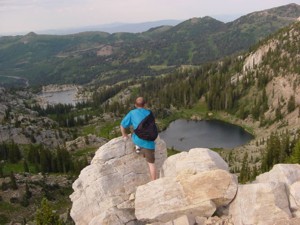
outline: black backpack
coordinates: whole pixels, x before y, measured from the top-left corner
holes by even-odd
[[[150,110],[150,114],[143,119],[138,126],[134,131],[135,134],[140,138],[144,140],[153,141],[157,138],[158,134],[158,129],[155,123],[155,119],[152,112]]]

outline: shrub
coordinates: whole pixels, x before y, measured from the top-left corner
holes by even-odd
[[[0,224],[4,224],[9,223],[9,219],[6,215],[2,214],[0,214]]]

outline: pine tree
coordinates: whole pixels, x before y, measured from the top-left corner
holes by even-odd
[[[284,163],[289,155],[290,155],[290,136],[287,130],[283,135],[282,133],[281,140],[281,147],[279,157],[279,163]]]
[[[17,163],[21,158],[21,153],[19,148],[18,145],[13,142],[9,145],[8,151],[9,149],[8,154],[8,160],[12,163]]]
[[[244,155],[242,163],[242,166],[239,177],[239,182],[242,183],[247,183],[245,182],[249,181],[250,177],[250,169],[248,163],[248,155],[247,151]]]
[[[8,150],[9,152],[7,144],[3,142],[4,143],[0,144],[0,160],[7,160],[8,158]]]
[[[29,206],[29,201],[26,195],[27,194],[24,194],[20,203],[23,207],[25,207]]]
[[[25,190],[25,194],[26,198],[30,199],[32,196],[32,192],[30,191],[28,183],[26,182]]]
[[[3,165],[4,164],[0,163],[0,178],[4,177]]]
[[[251,176],[251,180],[255,180],[256,176],[259,174],[256,164],[252,169]]]
[[[40,162],[40,153],[38,149],[41,148],[41,149],[43,148],[39,145],[30,145],[30,146],[27,157],[28,161],[28,162],[36,164],[39,164]]]
[[[41,149],[40,154],[40,161],[41,171],[44,173],[50,172],[52,171],[51,167],[52,155],[50,151],[50,150],[45,149]]]
[[[58,171],[61,172],[66,173],[70,170],[72,162],[70,153],[67,150],[63,149],[57,149],[56,156],[57,154],[57,163]]]
[[[14,174],[12,170],[10,174],[11,183],[11,187],[13,190],[17,190],[18,188],[16,181],[15,175]]]
[[[289,113],[295,110],[296,106],[295,96],[293,95],[291,96],[290,96],[287,107]]]
[[[35,219],[37,225],[63,225],[64,223],[60,220],[58,215],[54,213],[52,208],[49,203],[47,199],[43,198],[41,203],[41,207],[37,210],[36,214]]]
[[[281,106],[280,105],[276,108],[275,113],[276,120],[280,120],[284,117],[283,116],[281,112]]]
[[[294,163],[300,163],[300,138],[293,149],[293,151],[291,155],[291,162]]]
[[[24,172],[29,172],[29,168],[28,164],[26,160],[24,160],[23,163]]]

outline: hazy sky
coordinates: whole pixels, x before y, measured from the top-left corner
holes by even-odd
[[[116,22],[129,23],[152,21],[167,19],[174,19],[185,20],[194,17],[202,17],[208,15],[213,17],[216,15],[235,15],[236,17],[247,14],[251,12],[258,11],[292,3],[300,4],[300,0],[295,0],[291,1],[287,0],[0,0],[0,34],[11,34],[17,32],[28,33],[26,32],[52,29],[69,28],[73,28],[92,25],[98,25],[112,23]]]

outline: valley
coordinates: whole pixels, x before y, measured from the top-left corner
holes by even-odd
[[[119,33],[89,32],[71,35],[55,36],[30,33],[24,36],[0,37],[0,73],[23,82],[23,86],[18,84],[0,87],[0,224],[8,224],[12,221],[16,223],[34,224],[36,210],[44,199],[48,200],[56,215],[60,215],[65,224],[73,224],[68,211],[72,205],[68,196],[72,193],[71,185],[78,176],[81,170],[89,164],[98,148],[114,138],[120,136],[119,125],[120,121],[127,112],[134,107],[134,99],[138,96],[144,96],[147,100],[147,106],[154,112],[160,132],[165,130],[171,122],[180,119],[199,121],[204,120],[221,120],[241,127],[255,137],[245,145],[227,149],[214,148],[228,164],[231,172],[239,176],[239,182],[243,184],[252,181],[258,174],[269,171],[275,163],[300,163],[299,152],[300,130],[300,22],[296,20],[300,15],[300,7],[296,3],[260,12],[252,13],[226,24],[209,17],[191,19],[172,27],[158,27],[139,34]],[[169,149],[169,155],[176,153],[176,149]]]

